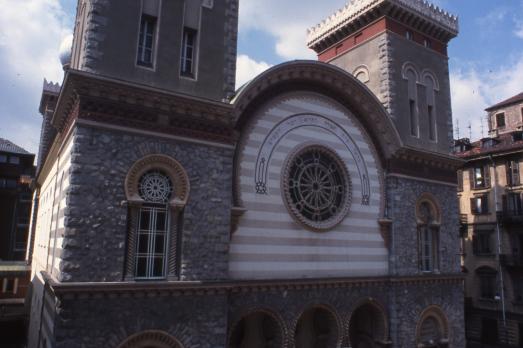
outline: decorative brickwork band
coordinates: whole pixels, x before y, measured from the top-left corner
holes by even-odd
[[[166,333],[162,331],[155,331],[151,330],[133,335],[121,344],[118,348],[144,348],[148,347],[163,348],[182,348],[183,346],[173,337]]]

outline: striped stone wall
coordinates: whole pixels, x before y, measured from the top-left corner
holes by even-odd
[[[383,197],[381,170],[373,145],[365,132],[350,111],[333,101],[319,94],[297,92],[284,95],[270,101],[256,111],[243,133],[236,161],[238,199],[246,211],[240,219],[238,226],[231,239],[229,268],[230,276],[237,279],[303,278],[349,276],[375,276],[388,274],[388,253],[378,227]],[[350,211],[341,223],[331,230],[324,232],[312,232],[294,221],[284,204],[281,187],[282,167],[289,154],[297,147],[306,143],[323,145],[334,151],[346,165],[352,184]],[[261,190],[259,180],[263,181],[265,192]],[[266,169],[260,166],[260,162],[267,162]],[[266,175],[260,174],[265,169]]]

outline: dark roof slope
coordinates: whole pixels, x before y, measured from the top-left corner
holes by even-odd
[[[488,155],[503,152],[508,152],[516,150],[523,150],[523,140],[516,140],[512,137],[514,133],[506,133],[494,138],[485,138],[481,140],[471,143],[469,148],[465,151],[461,152],[456,152],[455,155],[460,158],[466,159]],[[492,141],[492,145],[486,147],[482,146],[484,141]]]
[[[12,153],[27,155],[31,155],[31,153],[16,145],[10,141],[2,138],[0,138],[0,151]]]
[[[521,101],[523,101],[523,92],[520,93],[514,96],[496,104],[487,108],[486,111],[491,111],[495,109],[517,103]]]

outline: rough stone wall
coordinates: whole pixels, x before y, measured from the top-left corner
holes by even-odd
[[[102,59],[103,55],[101,48],[101,44],[105,39],[106,35],[104,32],[108,19],[105,15],[107,12],[107,8],[110,4],[109,0],[87,0],[86,10],[87,12],[84,31],[83,46],[83,50],[80,54],[80,64],[79,69],[91,72],[96,72],[98,62]]]
[[[238,0],[226,0],[225,18],[226,16],[225,25],[225,53],[224,76],[224,94],[226,98],[230,98],[234,95],[235,91],[236,68],[237,50],[238,25],[239,5]]]
[[[59,281],[121,281],[123,276],[126,247],[128,209],[125,203],[124,182],[129,169],[138,160],[150,154],[162,154],[170,156],[180,162],[186,171],[190,181],[189,201],[183,212],[183,231],[181,253],[181,280],[208,280],[223,279],[227,277],[232,175],[232,150],[222,148],[185,143],[169,140],[78,126],[75,130],[75,142],[73,150],[68,208],[65,214],[65,231]]]
[[[130,336],[148,330],[161,330],[175,337],[184,347],[213,348],[225,347],[227,324],[227,295],[198,295],[172,296],[167,292],[153,297],[143,293],[139,294],[103,297],[91,297],[83,296],[62,300],[57,309],[58,316],[56,322],[55,331],[56,343],[53,348],[116,348]]]
[[[416,340],[416,329],[421,317],[422,312],[430,306],[436,306],[442,309],[446,316],[448,321],[449,335],[449,348],[465,348],[464,296],[462,284],[450,284],[443,282],[442,283],[408,284],[397,284],[391,294],[391,313],[390,322],[393,347],[409,348],[413,348],[417,347]]]
[[[456,194],[456,187],[423,181],[393,176],[388,176],[387,181],[387,209],[389,217],[393,220],[391,229],[390,270],[393,275],[413,275],[420,274],[418,259],[418,244],[416,214],[416,203],[423,193],[429,193],[434,196],[441,210],[441,223],[439,233],[439,271],[444,274],[460,273],[460,249],[458,211],[458,200]]]

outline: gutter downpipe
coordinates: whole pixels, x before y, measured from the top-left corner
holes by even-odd
[[[500,276],[500,290],[501,296],[502,312],[503,324],[506,330],[507,325],[506,320],[506,313],[504,287],[504,280],[502,268],[500,260],[501,250],[501,236],[498,212],[501,211],[499,208],[497,172],[495,163],[491,154],[488,159],[491,161],[494,171],[494,198],[496,213],[496,231],[497,239],[496,258],[498,265],[498,269]]]

